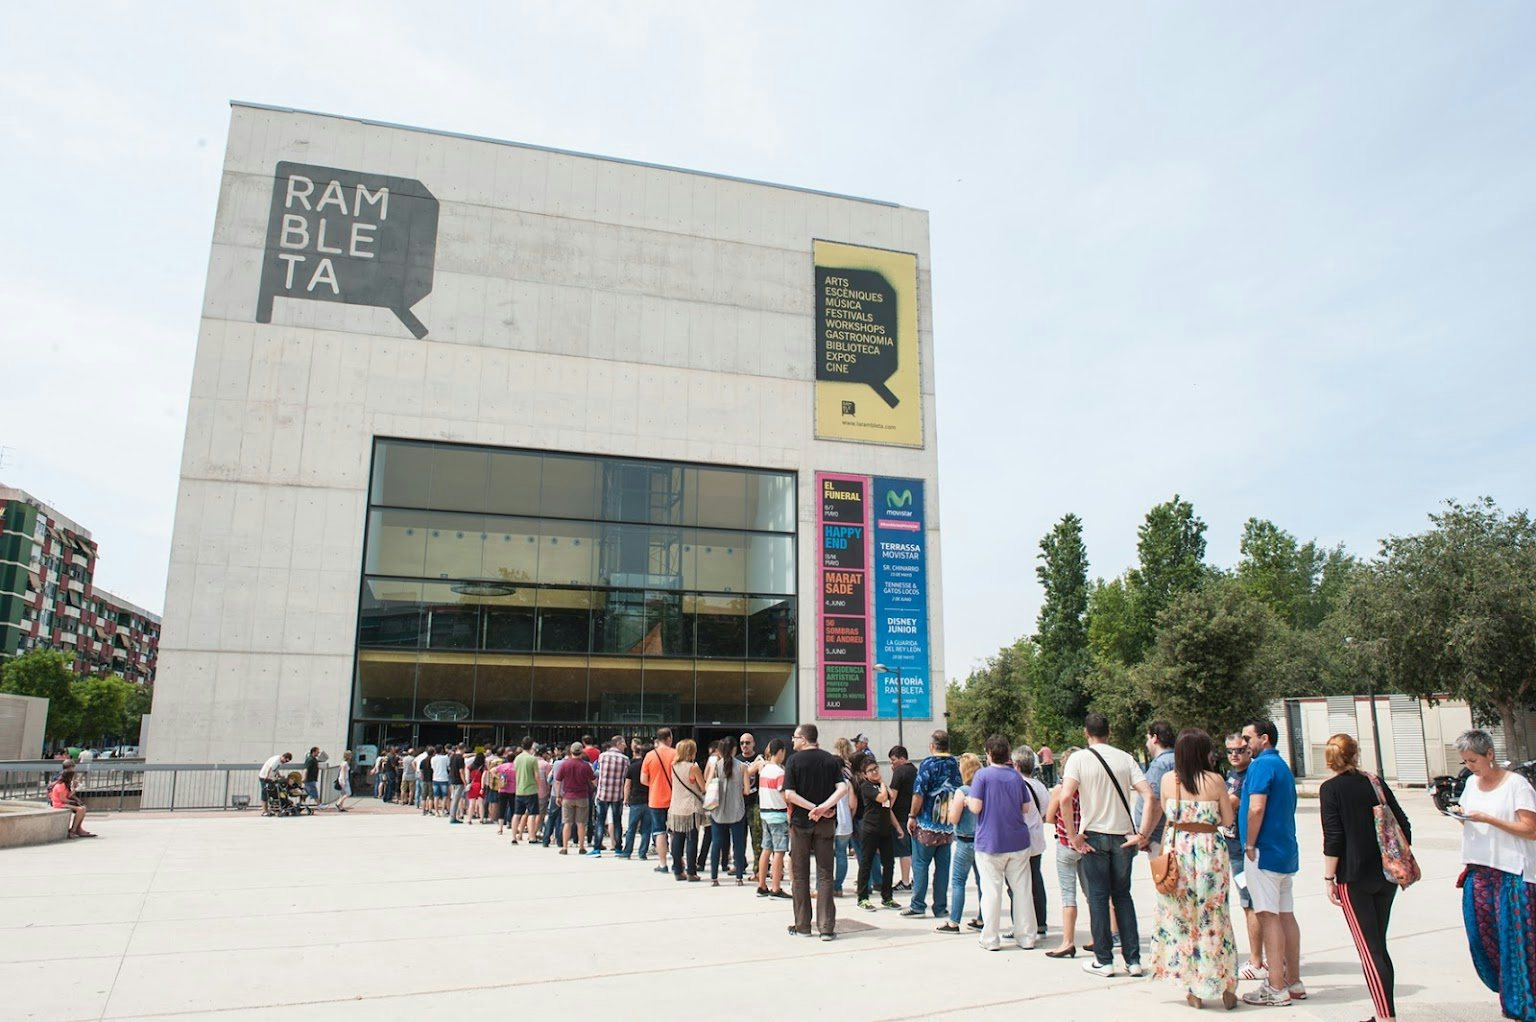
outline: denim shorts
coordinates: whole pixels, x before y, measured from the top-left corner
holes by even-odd
[[[535,816],[539,815],[539,798],[536,793],[525,795],[519,794],[515,796],[514,811],[515,815],[528,815]]]
[[[650,807],[649,810],[651,816],[651,820],[653,833],[662,834],[666,833],[667,829],[667,822],[668,808],[664,807],[660,808]]]
[[[1055,846],[1055,863],[1062,908],[1077,908],[1077,889],[1082,880],[1081,862],[1082,854],[1068,845],[1064,845],[1057,842]]]
[[[912,854],[912,844],[909,832],[901,837],[894,839],[894,857],[898,858],[910,858]]]
[[[432,794],[434,798],[444,798],[448,797],[449,791],[449,784],[445,781],[432,781]]]
[[[762,821],[763,850],[769,852],[787,852],[789,848],[789,837],[787,820],[771,821],[765,817]]]

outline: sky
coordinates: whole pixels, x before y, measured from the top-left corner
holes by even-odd
[[[1232,566],[1245,519],[1266,517],[1297,536],[1371,555],[1383,536],[1420,531],[1440,501],[1490,495],[1509,511],[1536,505],[1536,60],[1536,5],[1425,3],[1349,4],[965,4],[513,4],[430,8],[406,3],[11,5],[2,17],[0,143],[7,160],[0,206],[0,482],[26,489],[89,528],[101,547],[98,584],[156,611],[162,607],[186,407],[231,100],[252,101],[557,147],[894,201],[930,211],[938,409],[945,669],[956,678],[1033,627],[1041,595],[1034,573],[1039,538],[1066,512],[1083,518],[1092,576],[1115,577],[1135,562],[1136,529],[1150,506],[1181,494],[1208,525],[1208,561]]]

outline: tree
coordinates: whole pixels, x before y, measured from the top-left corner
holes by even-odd
[[[1098,580],[1090,592],[1087,615],[1087,632],[1090,651],[1096,663],[1109,662],[1127,666],[1140,660],[1139,620],[1132,591],[1124,579],[1117,578],[1108,582]]]
[[[141,683],[134,685],[133,692],[126,701],[123,737],[127,744],[139,744],[141,736],[142,718],[152,712],[153,688],[151,683]]]
[[[1081,679],[1090,666],[1087,615],[1089,597],[1087,552],[1083,540],[1081,519],[1069,512],[1041,539],[1036,574],[1044,589],[1044,598],[1038,616],[1034,640],[1040,654],[1029,679],[1029,697],[1033,713],[1032,734],[1037,741],[1062,741],[1068,723],[1080,721],[1086,704]]]
[[[7,660],[0,672],[0,692],[46,698],[50,701],[45,726],[45,739],[50,742],[67,740],[73,737],[77,729],[80,707],[71,686],[74,676],[69,659],[59,652],[45,649],[37,649]]]
[[[1134,668],[1113,660],[1097,660],[1084,680],[1089,700],[1088,711],[1103,713],[1109,719],[1112,742],[1135,753],[1139,745],[1136,736],[1144,734],[1146,726],[1153,720],[1151,707],[1145,697]],[[1073,734],[1078,742],[1082,741],[1080,726]]]
[[[1347,593],[1344,615],[1365,669],[1374,671],[1381,690],[1402,692],[1421,698],[1447,696],[1464,699],[1477,711],[1495,711],[1505,723],[1512,748],[1505,753],[1521,760],[1532,756],[1532,742],[1523,721],[1524,711],[1536,702],[1536,524],[1525,510],[1508,515],[1486,496],[1468,506],[1448,501],[1442,513],[1429,515],[1433,528],[1416,535],[1390,537],[1382,542],[1382,556]]]
[[[1259,654],[1273,626],[1273,614],[1235,581],[1223,580],[1176,596],[1159,618],[1156,645],[1145,663],[1136,670],[1135,680],[1154,717],[1171,720],[1177,728],[1200,727],[1217,739],[1237,728],[1243,720],[1262,713],[1274,690],[1259,669]]]
[[[1207,573],[1203,560],[1206,548],[1204,522],[1194,515],[1192,504],[1176,494],[1173,499],[1150,509],[1138,531],[1138,565],[1127,574],[1126,581],[1136,626],[1130,637],[1128,664],[1139,663],[1150,649],[1155,636],[1157,616],[1178,594],[1198,588]]]
[[[75,737],[88,744],[97,745],[107,738],[121,738],[127,731],[127,703],[135,692],[135,686],[120,676],[106,675],[80,679],[74,682],[72,689],[80,708]]]
[[[1321,624],[1336,606],[1356,562],[1339,547],[1324,551],[1313,540],[1300,545],[1294,536],[1266,520],[1251,518],[1245,523],[1240,544],[1241,557],[1235,575],[1248,593],[1265,603],[1283,623],[1293,629],[1311,629]]]
[[[1028,640],[1020,639],[1011,646],[1005,647],[970,674],[962,685],[951,684],[948,691],[948,725],[952,738],[952,751],[960,752],[980,748],[988,735],[995,733],[1004,734],[1015,740],[1029,734],[1029,701],[1027,693],[1027,677],[1035,665],[1038,655],[1036,648]]]

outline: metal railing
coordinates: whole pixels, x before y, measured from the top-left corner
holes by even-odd
[[[261,809],[263,803],[258,764],[152,764],[137,760],[106,759],[77,764],[75,791],[92,811]],[[0,761],[0,800],[48,801],[48,789],[61,771],[61,762],[53,760]],[[322,765],[319,780],[319,806],[335,802],[334,782],[339,775],[339,765]]]

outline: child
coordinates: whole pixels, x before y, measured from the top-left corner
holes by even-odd
[[[895,872],[894,859],[894,840],[903,833],[891,808],[895,795],[882,782],[878,762],[868,756],[861,763],[862,776],[857,779],[859,802],[866,807],[860,823],[857,895],[859,907],[872,911],[877,908],[870,900],[870,882],[872,864],[876,856],[880,857],[882,906],[891,910],[898,907],[892,896],[892,883]]]
[[[757,871],[758,881],[757,896],[787,899],[791,896],[782,889],[784,858],[789,846],[787,804],[783,794],[784,770],[786,747],[782,739],[773,739],[767,747],[765,761],[759,772],[759,803],[763,832],[763,844]],[[771,871],[771,889],[768,885]]]

